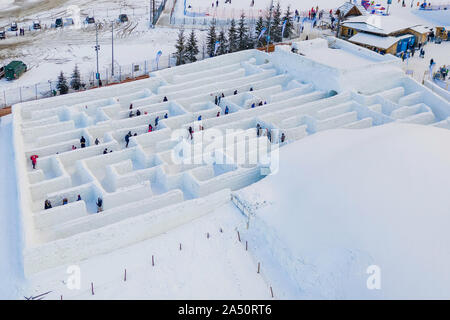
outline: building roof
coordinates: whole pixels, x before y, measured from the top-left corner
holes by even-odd
[[[349,2],[345,2],[344,4],[339,7],[336,11],[342,12],[345,17],[355,6],[357,9],[361,14],[362,15],[368,15],[368,13],[366,10],[363,6],[354,4]]]
[[[385,35],[389,35],[393,33],[414,27],[419,26],[417,23],[412,22],[398,18],[393,16],[388,16],[370,15],[368,16],[363,16],[353,17],[349,19],[342,24],[343,26],[352,28],[359,31],[375,33]]]
[[[386,50],[396,43],[400,40],[414,36],[412,35],[404,35],[399,37],[385,36],[380,36],[364,33],[358,33],[348,40],[354,43],[367,45]]]

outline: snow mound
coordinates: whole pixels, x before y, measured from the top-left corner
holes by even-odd
[[[274,285],[274,289],[285,298],[375,299],[380,298],[393,299],[450,298],[450,237],[449,230],[450,151],[448,147],[450,131],[432,127],[403,124],[391,124],[357,131],[339,129],[320,133],[280,149],[280,168],[278,173],[238,192],[237,197],[253,211],[248,233],[257,255]],[[381,290],[369,290],[366,285],[369,275],[366,268],[374,264],[380,268]]]

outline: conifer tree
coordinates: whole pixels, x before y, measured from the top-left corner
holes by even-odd
[[[58,78],[58,82],[56,87],[62,96],[62,94],[67,94],[69,89],[66,78],[65,77],[63,72],[61,71],[59,76]]]
[[[278,42],[282,41],[281,36],[281,15],[282,13],[280,3],[278,2],[274,9],[273,14],[271,30],[271,34],[270,35],[274,42]]]
[[[217,55],[222,55],[227,53],[228,51],[228,42],[224,30],[221,30],[219,34],[218,40],[220,44],[219,48],[218,49]]]
[[[193,62],[197,61],[197,56],[199,52],[198,45],[194,29],[192,29],[186,47],[186,55],[187,59],[191,62]]]
[[[215,48],[215,44],[217,40],[217,37],[215,23],[211,23],[208,33],[206,43],[207,41],[207,52],[210,57],[213,57],[214,55]]]
[[[283,24],[285,20],[286,22],[286,24],[284,34],[283,36],[286,38],[290,38],[293,32],[294,28],[293,24],[293,20],[292,13],[290,9],[290,6],[288,6],[282,21]]]
[[[236,27],[236,23],[234,18],[233,20],[232,18],[230,27],[228,31],[228,42],[229,48],[228,50],[230,53],[238,50],[238,37]]]
[[[248,37],[247,39],[248,33],[247,35],[248,30],[246,24],[245,18],[245,14],[243,12],[240,17],[238,28],[238,33],[237,31],[238,37],[238,49],[240,50],[244,50],[248,48]]]
[[[266,43],[265,36],[267,35],[263,35],[258,41],[258,38],[265,27],[265,23],[262,16],[260,16],[256,23],[255,30],[256,32],[255,37],[256,45],[257,47],[261,47],[265,45]]]
[[[77,91],[80,90],[81,86],[81,78],[79,70],[77,65],[75,65],[72,75],[70,84],[71,88],[72,88]]]
[[[185,39],[184,34],[184,28],[182,28],[179,30],[177,42],[175,46],[176,48],[176,65],[180,65],[185,63],[186,57]]]

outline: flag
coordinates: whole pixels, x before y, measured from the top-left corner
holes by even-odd
[[[282,30],[281,38],[282,37],[283,39],[284,36],[285,28],[287,24],[287,19],[285,19],[283,23]]]
[[[258,42],[262,36],[263,36],[267,29],[265,28],[263,28],[258,38]]]
[[[215,45],[214,54],[215,56],[220,45],[220,42],[218,41],[216,41]]]

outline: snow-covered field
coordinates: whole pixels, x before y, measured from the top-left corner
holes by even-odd
[[[280,170],[276,174],[236,193],[253,209],[248,235],[257,259],[271,263],[266,269],[275,283],[274,290],[284,298],[345,299],[448,299],[450,295],[450,257],[448,248],[450,219],[448,212],[450,205],[448,194],[450,186],[450,152],[448,146],[450,130],[413,125],[391,124],[359,131],[337,130],[321,133],[311,138],[294,143],[280,150]],[[370,265],[380,266],[381,274],[381,290],[369,290],[366,285],[369,275],[366,271]],[[279,273],[291,275],[284,279]]]
[[[231,203],[217,209],[209,215],[158,237],[127,248],[86,260],[76,266],[80,268],[81,284],[80,289],[68,289],[67,284],[74,269],[67,270],[68,266],[59,267],[41,273],[29,279],[27,295],[37,295],[45,292],[52,291],[46,299],[70,299],[243,299],[271,299],[270,285],[262,275],[257,273],[257,263],[238,239],[235,228],[246,224],[243,215]],[[91,282],[93,282],[95,296],[91,291]],[[154,258],[154,266],[152,266],[152,254]],[[124,282],[126,268],[128,274]]]
[[[22,244],[21,221],[17,203],[17,187],[14,160],[14,150],[12,140],[12,116],[0,117],[0,196],[1,194],[0,206],[0,298],[5,299],[20,298],[20,291],[23,284]]]

